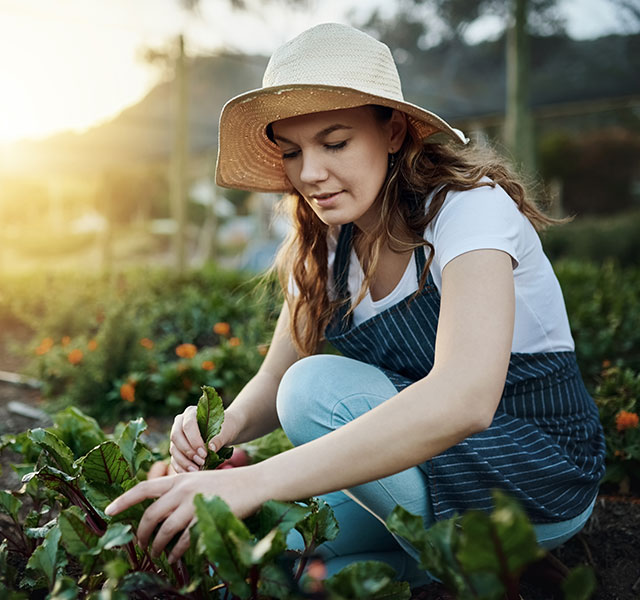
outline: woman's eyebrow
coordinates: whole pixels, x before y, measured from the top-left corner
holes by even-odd
[[[344,129],[348,130],[352,129],[352,127],[338,123],[327,127],[320,131],[314,135],[314,140],[318,141],[335,131]],[[274,134],[274,139],[283,142],[293,144],[295,143],[284,137]]]

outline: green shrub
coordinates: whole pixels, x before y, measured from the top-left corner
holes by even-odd
[[[564,296],[572,332],[575,341],[577,358],[588,388],[593,392],[599,378],[603,363],[640,370],[640,311],[637,306],[640,295],[640,268],[622,268],[610,261],[600,266],[591,263],[572,261],[561,261],[554,265]]]
[[[640,254],[640,210],[625,214],[605,217],[582,217],[568,223],[549,228],[541,236],[545,252],[553,263],[561,259],[570,259],[576,261],[584,261],[601,264],[612,260],[625,267],[638,267]]]

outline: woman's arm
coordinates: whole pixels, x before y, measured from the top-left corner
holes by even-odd
[[[226,410],[221,432],[210,441],[215,450],[220,447],[252,440],[272,431],[279,426],[276,410],[276,395],[279,383],[284,373],[299,357],[289,334],[289,310],[285,301],[276,325],[271,344],[259,371],[245,386]],[[171,433],[170,453],[172,457],[171,465],[176,473],[191,471],[197,471],[206,456],[206,449],[197,425],[197,406],[191,406],[175,418]]]
[[[138,530],[139,543],[146,544],[158,523],[164,521],[154,540],[153,551],[159,553],[175,534],[188,527],[194,515],[193,498],[196,493],[220,495],[238,516],[246,517],[268,499],[295,500],[353,486],[398,472],[427,460],[490,424],[503,391],[512,342],[515,305],[511,257],[507,253],[495,250],[476,250],[462,255],[451,261],[443,271],[442,297],[434,367],[428,375],[379,406],[330,434],[254,465],[236,469],[185,474],[141,483],[111,504],[107,513],[115,514],[146,498],[160,497],[144,514]],[[174,560],[183,553],[190,541],[187,530],[173,549],[170,559]]]

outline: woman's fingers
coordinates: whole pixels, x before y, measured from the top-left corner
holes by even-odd
[[[174,420],[170,436],[172,449],[175,446],[182,456],[188,460],[190,464],[186,464],[182,461],[179,461],[180,466],[185,470],[189,470],[188,466],[193,466],[195,470],[204,463],[204,458],[206,458],[206,452],[204,452],[204,444],[202,444],[202,448],[199,453],[197,444],[202,441],[199,432],[197,434],[197,440],[192,440],[186,435],[184,430],[185,424],[189,424],[189,419],[188,414],[196,412],[195,407],[189,407],[185,412],[177,416]],[[192,431],[191,426],[187,430]],[[189,408],[194,409],[189,412]],[[197,429],[197,419],[196,421],[196,431]]]
[[[193,406],[189,406],[183,413],[182,430],[192,449],[201,459],[205,459],[207,453],[205,448],[205,444],[202,438],[197,421],[197,407]]]
[[[196,471],[199,469],[199,465],[190,460],[175,446],[171,445],[169,450],[172,458],[171,463],[173,466],[175,471],[179,473],[186,472]]]
[[[170,489],[174,484],[177,476],[166,476],[144,481],[138,484],[117,498],[105,508],[105,514],[109,516],[113,516],[146,499],[159,497]]]
[[[170,564],[174,562],[180,558],[188,548],[190,544],[190,529],[194,524],[196,522],[196,518],[194,516],[188,526],[178,540],[171,551],[168,557],[168,561]]]
[[[183,502],[165,519],[163,524],[156,533],[152,544],[151,551],[152,556],[156,557],[160,555],[170,541],[179,534],[188,532],[188,527],[194,516],[194,508],[192,503],[187,503]],[[181,552],[175,550],[175,546],[172,552],[180,556],[188,546],[188,539],[187,544]]]

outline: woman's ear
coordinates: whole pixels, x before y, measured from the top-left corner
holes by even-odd
[[[388,125],[389,139],[389,153],[395,153],[401,148],[407,133],[407,118],[405,113],[394,109],[392,115],[387,124]]]

